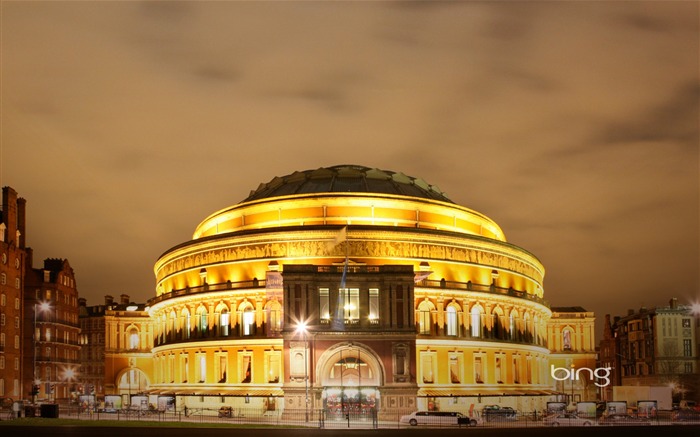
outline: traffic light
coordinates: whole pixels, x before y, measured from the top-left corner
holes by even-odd
[[[33,395],[38,395],[39,393],[39,385],[33,383],[31,393]]]

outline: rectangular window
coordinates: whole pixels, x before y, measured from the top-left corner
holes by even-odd
[[[495,378],[497,383],[503,383],[502,374],[503,376],[502,367],[503,361],[502,357],[498,356],[495,359]]]
[[[5,314],[0,314],[0,326],[5,326],[5,322],[6,318]]]
[[[223,383],[227,382],[227,362],[228,358],[226,353],[216,353],[216,368],[215,370],[217,375],[217,379],[218,383]]]
[[[243,358],[239,360],[240,365],[239,372],[239,379],[241,383],[251,383],[252,379],[252,354],[247,352],[245,353],[240,353],[241,358]]]
[[[196,373],[198,376],[198,382],[203,384],[206,380],[206,353],[198,353],[196,359]]]
[[[693,372],[693,363],[691,362],[685,362],[684,365],[684,369],[685,373],[690,374],[694,373]]]
[[[371,322],[379,319],[379,289],[375,288],[369,288],[369,318]]]
[[[184,353],[180,355],[180,374],[181,380],[184,384],[188,382],[189,367],[188,357],[186,353]]]
[[[167,370],[168,372],[168,376],[167,380],[171,383],[175,383],[175,356],[174,354],[170,354],[168,358],[168,366]]]
[[[266,367],[267,383],[279,383],[280,379],[280,356],[279,352],[275,351],[266,352]]]
[[[422,378],[422,382],[431,384],[435,382],[435,359],[436,357],[434,352],[421,352],[421,362]]]
[[[527,382],[528,384],[532,384],[532,362],[531,357],[528,356],[526,360],[526,374]]]
[[[520,362],[519,358],[513,358],[513,363],[514,381],[515,385],[520,383]]]
[[[691,326],[691,319],[687,318],[683,318],[685,319],[682,319],[682,327],[685,328],[690,328]]]
[[[321,320],[326,321],[330,319],[329,296],[329,288],[319,288],[319,312]]]
[[[684,339],[683,342],[683,356],[688,357],[692,357],[692,344],[690,339]]]
[[[484,383],[483,362],[483,357],[481,356],[475,356],[474,359],[474,379],[476,383]]]
[[[344,293],[344,318],[346,319],[346,323],[349,321],[359,320],[359,289],[355,288],[349,289],[345,289],[340,291]]]
[[[450,382],[454,384],[461,384],[462,380],[462,359],[461,354],[450,354],[449,358],[449,362]]]

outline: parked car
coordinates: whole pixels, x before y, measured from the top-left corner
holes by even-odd
[[[590,426],[595,424],[595,420],[591,418],[585,417],[580,417],[575,413],[570,413],[562,412],[560,413],[555,413],[544,418],[543,423],[550,426]]]
[[[499,405],[486,405],[482,411],[482,415],[486,421],[513,420],[517,420],[517,411],[510,407],[503,407]]]
[[[407,415],[401,416],[400,423],[414,426],[421,425],[444,426],[455,426],[460,425],[473,426],[477,426],[477,420],[458,412],[423,411],[417,411]]]
[[[682,409],[673,411],[671,417],[673,422],[681,422],[700,423],[700,411],[689,408]]]
[[[609,414],[601,417],[599,421],[599,425],[611,426],[620,425],[631,425],[635,426],[646,425],[651,425],[651,421],[647,418],[643,418],[637,417],[627,414]]]

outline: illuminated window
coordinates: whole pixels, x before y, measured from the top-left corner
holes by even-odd
[[[319,288],[319,312],[321,320],[330,320],[329,294],[329,288]]]
[[[175,311],[171,311],[169,317],[167,330],[169,335],[172,335],[175,331],[176,318],[177,318]]]
[[[435,382],[435,364],[436,354],[433,352],[421,352],[421,364],[422,378],[422,382],[425,383],[431,384]]]
[[[129,349],[131,350],[135,350],[139,349],[139,335],[138,330],[134,327],[132,327],[129,331],[128,335],[129,341]]]
[[[249,336],[254,334],[255,313],[254,312],[252,306],[247,306],[243,311],[241,315],[242,322],[241,329],[241,335],[245,336]]]
[[[475,356],[474,359],[474,378],[476,383],[484,383],[483,362],[483,357],[481,356]]]
[[[198,382],[203,384],[206,380],[206,373],[207,369],[206,364],[206,353],[197,353],[196,356],[196,366],[195,371],[198,377]]]
[[[207,313],[206,309],[202,306],[200,306],[197,311],[197,319],[196,317],[197,328],[200,334],[204,334],[207,331],[208,327]]]
[[[227,354],[223,353],[216,353],[216,367],[215,371],[217,375],[217,380],[219,383],[223,383],[227,382],[227,362],[228,358]]]
[[[373,288],[369,288],[369,320],[378,320],[380,312],[379,303],[379,289]]]
[[[495,359],[495,378],[497,383],[503,383],[502,375],[502,366],[503,360],[502,356],[497,356]]]
[[[457,311],[454,305],[448,305],[446,313],[446,334],[449,336],[458,336],[458,322]]]
[[[568,351],[572,350],[572,333],[570,328],[565,328],[562,332],[562,347],[564,351]]]
[[[426,300],[425,300],[419,304],[418,311],[419,334],[427,335],[431,333],[432,322],[431,319],[431,314],[434,309],[434,307],[432,303]]]
[[[239,381],[242,383],[251,383],[252,379],[252,354],[249,352],[240,353],[240,357],[239,361],[240,365],[239,370]]]
[[[266,367],[267,383],[278,383],[280,380],[280,356],[279,352],[275,351],[266,352]]]
[[[182,353],[181,355],[180,353],[180,376],[181,382],[186,383],[188,382],[189,364],[189,362],[188,357],[186,353]]]
[[[454,384],[460,384],[462,381],[462,358],[461,354],[449,354],[449,362],[450,382]]]
[[[183,311],[183,333],[184,339],[189,339],[191,335],[191,316],[189,312],[189,310],[185,309]]]
[[[471,312],[471,337],[481,337],[483,332],[482,321],[483,308],[479,304],[473,306]]]
[[[273,300],[267,303],[267,325],[268,335],[279,333],[281,330],[281,306],[279,302],[275,300]]]
[[[344,294],[344,318],[347,320],[355,320],[359,319],[359,289],[356,288],[348,289],[347,288],[340,291]]]
[[[220,335],[224,336],[228,336],[229,334],[230,320],[230,314],[227,309],[224,308],[221,312],[220,317]]]

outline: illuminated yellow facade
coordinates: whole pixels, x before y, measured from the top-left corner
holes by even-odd
[[[498,402],[521,409],[541,408],[545,398],[553,393],[549,375],[548,324],[552,313],[543,297],[544,267],[534,255],[507,242],[501,227],[484,215],[454,203],[435,187],[403,174],[357,166],[339,166],[294,173],[263,184],[240,203],[212,214],[196,227],[193,238],[165,252],[155,264],[156,295],[148,304],[153,333],[152,362],[146,371],[151,395],[176,396],[179,405],[200,406],[237,405],[276,411],[309,407],[338,412],[377,408],[381,415],[418,407],[460,411]]]

